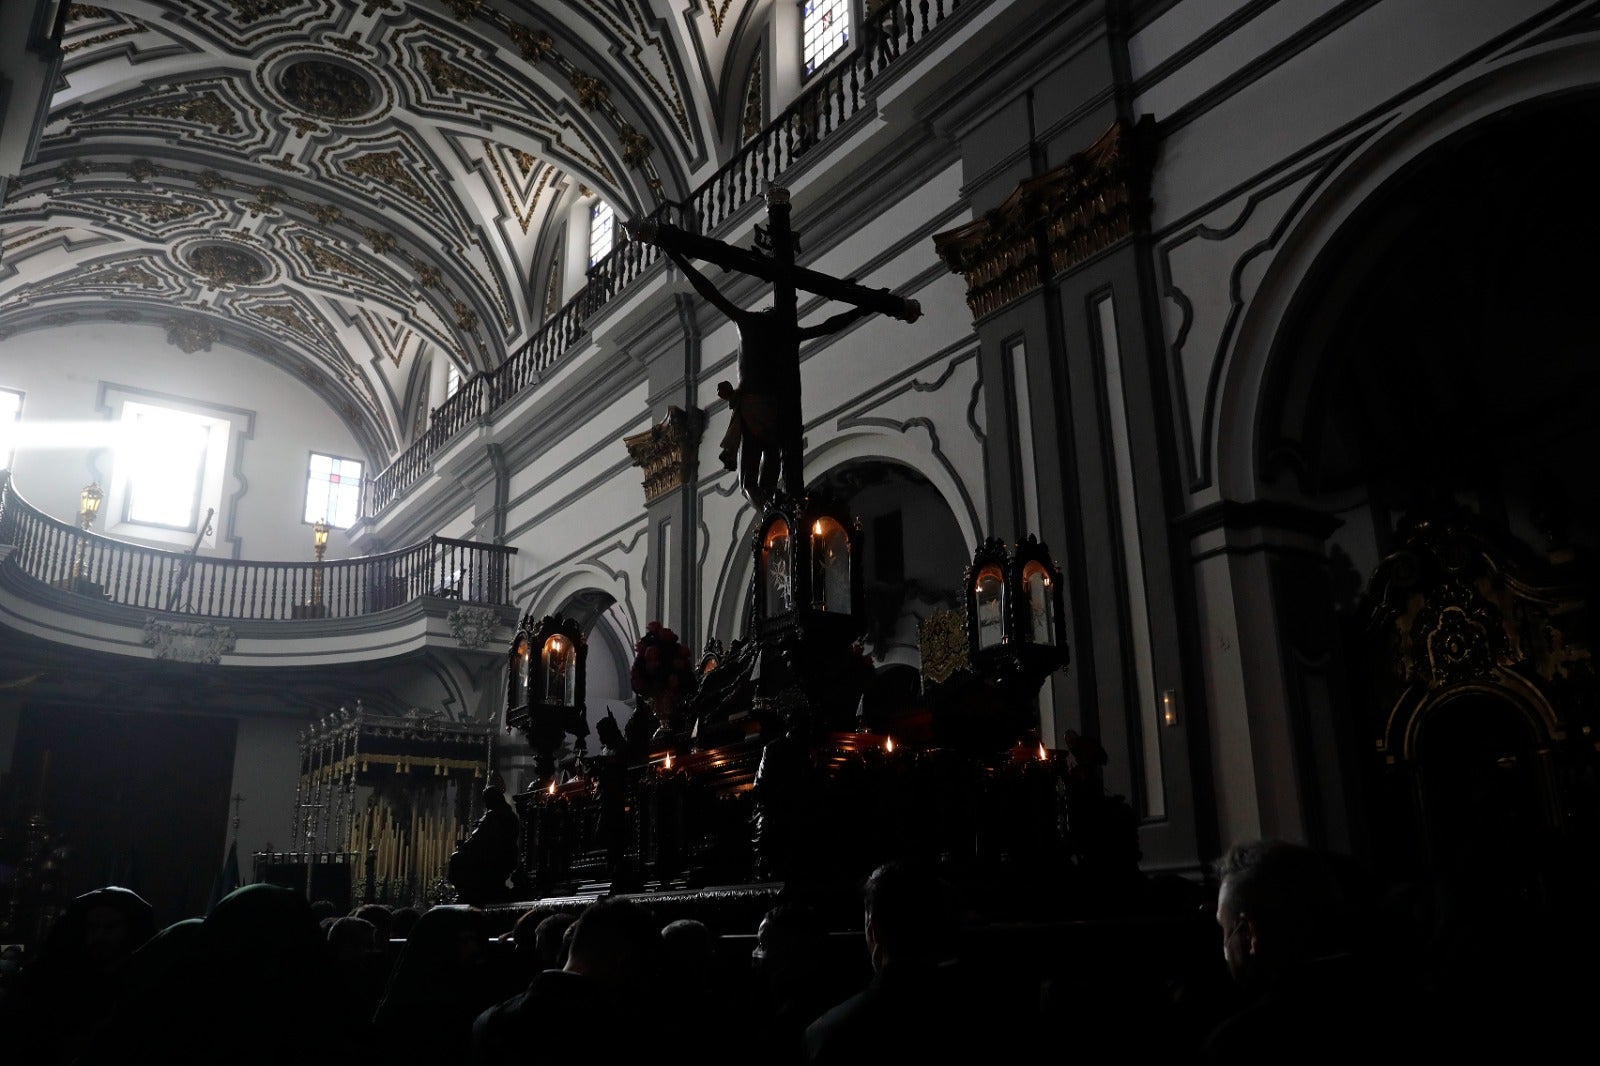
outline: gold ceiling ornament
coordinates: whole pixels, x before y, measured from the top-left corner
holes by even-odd
[[[89,4],[75,3],[69,5],[67,11],[67,22],[72,22],[104,18],[109,17],[109,13],[103,9]]]
[[[317,56],[297,60],[280,69],[275,78],[277,91],[294,107],[304,113],[325,120],[340,122],[351,122],[370,114],[381,104],[382,99],[373,82],[363,73],[344,61]]]
[[[934,235],[935,250],[951,271],[965,276],[968,284],[968,303],[976,319],[1036,289],[1046,281],[1126,237],[1148,229],[1151,209],[1149,192],[1155,121],[1146,115],[1135,125],[1119,119],[1086,150],[1046,173],[1025,180],[996,208],[962,227]]]
[[[728,10],[733,0],[720,0],[720,6],[717,0],[708,0],[706,10],[712,22],[714,36],[720,36]]]
[[[127,213],[137,215],[148,224],[161,224],[184,221],[205,209],[202,205],[184,201],[173,202],[151,199],[114,197],[103,197],[98,200],[102,204],[120,209]]]
[[[198,351],[209,351],[220,336],[220,329],[215,322],[196,316],[191,315],[180,317],[170,318],[163,323],[166,330],[166,340],[187,354],[193,354]]]
[[[647,137],[630,125],[624,123],[619,130],[622,146],[622,156],[626,165],[638,169],[648,162],[653,148]]]
[[[376,278],[354,261],[319,244],[307,236],[301,235],[298,239],[298,244],[302,252],[313,266],[324,272],[339,274],[373,283],[377,282]]]
[[[446,4],[458,20],[463,22],[468,21],[475,15],[481,11],[484,5],[484,0],[446,0]]]
[[[507,31],[512,41],[518,48],[523,59],[536,64],[554,49],[554,40],[551,34],[542,30],[536,30],[524,25],[512,23]]]
[[[339,164],[345,171],[356,176],[378,181],[397,190],[419,205],[428,206],[429,199],[424,189],[411,175],[410,168],[402,160],[399,150],[369,152],[344,160]]]
[[[511,149],[511,154],[517,163],[523,175],[527,176],[538,163],[537,158],[530,153],[519,149]]]
[[[296,308],[281,304],[256,305],[252,310],[260,317],[276,323],[304,337],[315,338],[315,332]]]
[[[416,268],[417,276],[419,284],[427,288],[438,288],[442,282],[442,275],[438,269],[425,263],[417,263]]]
[[[319,223],[325,226],[339,222],[342,218],[342,210],[336,206],[327,204],[313,205],[312,213]]]
[[[605,103],[608,97],[608,90],[600,80],[574,68],[570,75],[570,80],[576,92],[579,104],[586,110],[593,110]]]
[[[478,319],[476,314],[466,303],[455,297],[450,297],[450,304],[457,326],[464,331],[471,333],[476,332],[478,325]]]
[[[351,55],[364,58],[370,57],[371,51],[360,39],[359,33],[353,32],[347,37],[331,36],[324,38],[324,42]]]
[[[159,172],[157,168],[146,159],[135,159],[128,164],[126,171],[133,180],[140,183],[146,183]]]
[[[370,17],[380,10],[390,11],[397,10],[397,6],[394,0],[366,0],[362,9],[362,17]]]
[[[372,227],[360,227],[360,232],[374,251],[384,254],[394,251],[397,246],[397,239],[391,234]]]
[[[185,99],[171,100],[134,109],[128,113],[133,115],[172,118],[207,126],[219,134],[235,134],[241,130],[237,114],[214,93],[206,93]]]
[[[196,182],[204,191],[211,192],[228,184],[227,180],[215,170],[205,170],[197,177]]]
[[[68,159],[56,168],[53,173],[55,178],[68,184],[74,183],[77,178],[88,172],[90,168],[84,163],[75,159]]]
[[[242,248],[229,244],[204,244],[190,250],[183,256],[189,267],[210,287],[217,288],[257,284],[271,274],[271,269],[259,256]]]
[[[504,100],[508,97],[493,85],[464,68],[449,61],[441,50],[430,46],[423,46],[419,50],[424,70],[436,91],[443,93],[455,92],[485,95]]]
[[[128,264],[94,274],[89,280],[93,284],[104,284],[122,286],[135,286],[141,288],[152,288],[158,286],[160,281],[157,275],[142,266],[131,264]]]
[[[623,442],[635,466],[642,468],[645,475],[643,486],[647,505],[684,485],[692,483],[698,456],[697,445],[704,427],[705,417],[703,412],[693,407],[686,410],[677,406],[670,406],[664,419],[640,433],[623,437]]]
[[[289,115],[281,115],[283,121],[302,136],[308,136],[326,130],[323,125],[313,120]]]
[[[289,198],[282,190],[274,186],[266,185],[254,189],[254,197],[240,202],[253,217],[276,214],[275,205]]]
[[[234,13],[236,21],[243,25],[249,25],[271,15],[277,14],[304,1],[305,0],[226,0]]]

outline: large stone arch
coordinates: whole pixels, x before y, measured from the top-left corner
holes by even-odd
[[[1342,656],[1327,560],[1329,538],[1341,522],[1271,470],[1265,460],[1276,389],[1285,369],[1332,357],[1301,341],[1309,312],[1315,311],[1372,219],[1408,177],[1440,159],[1447,145],[1511,112],[1531,111],[1600,89],[1600,39],[1590,38],[1541,44],[1512,56],[1490,57],[1397,105],[1392,115],[1350,138],[1355,147],[1308,191],[1258,251],[1257,266],[1234,271],[1229,336],[1212,368],[1199,447],[1201,475],[1191,487],[1190,544],[1199,614],[1196,646],[1201,649],[1219,833],[1223,840],[1267,836],[1304,840],[1343,851],[1362,848],[1363,795],[1359,769],[1372,741],[1360,748],[1348,734],[1349,669]]]
[[[886,462],[905,467],[931,483],[948,508],[960,532],[969,555],[981,539],[979,510],[983,504],[982,498],[975,499],[953,469],[923,449],[917,448],[904,434],[865,430],[844,432],[825,441],[807,454],[806,471],[808,485],[843,467],[859,462]],[[735,526],[742,531],[718,553],[708,554],[702,577],[712,606],[707,615],[711,623],[710,635],[727,641],[740,636],[753,566],[750,544],[760,514],[746,502],[741,503]],[[960,574],[954,574],[951,581],[959,581]]]
[[[1205,443],[1215,475],[1214,484],[1220,499],[1246,501],[1260,498],[1260,426],[1269,371],[1276,360],[1287,357],[1281,342],[1295,320],[1296,311],[1325,256],[1336,253],[1349,223],[1393,181],[1435,148],[1483,120],[1514,107],[1600,88],[1600,38],[1560,42],[1509,59],[1475,66],[1408,103],[1406,113],[1352,155],[1325,181],[1323,191],[1307,200],[1289,226],[1252,297],[1241,307],[1238,328],[1216,369],[1217,413],[1212,433]]]

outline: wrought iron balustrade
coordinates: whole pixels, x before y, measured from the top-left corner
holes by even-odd
[[[856,48],[817,75],[799,97],[683,201],[663,203],[654,214],[701,233],[713,233],[729,223],[773,182],[841,128],[868,103],[867,88],[935,30],[962,12],[982,6],[984,0],[887,0],[863,21]],[[653,246],[624,242],[588,270],[589,281],[540,330],[491,372],[477,374],[435,411],[428,429],[367,484],[366,515],[376,516],[429,472],[433,455],[453,436],[472,421],[489,415],[533,385],[584,335],[583,323],[644,274],[660,255]]]
[[[423,596],[439,596],[477,604],[510,604],[510,558],[515,548],[434,536],[418,545],[381,554],[323,562],[261,562],[203,557],[137,545],[88,532],[38,511],[17,493],[8,476],[0,471],[0,543],[14,548],[2,563],[46,585],[128,607],[231,620],[274,620],[360,617],[396,607]]]

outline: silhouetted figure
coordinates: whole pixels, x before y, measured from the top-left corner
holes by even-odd
[[[512,897],[509,882],[519,863],[518,844],[521,823],[501,789],[490,787],[483,791],[485,810],[469,835],[449,857],[448,876],[464,903],[478,905],[508,901]]]
[[[406,940],[422,916],[422,911],[414,907],[407,906],[395,909],[392,914],[391,931],[391,940]]]
[[[424,913],[405,943],[373,1022],[377,1055],[381,1062],[430,1066],[463,1060],[469,1052],[472,1020],[494,1001],[495,992],[486,963],[486,935],[482,912],[470,907],[436,906]]]
[[[806,1028],[842,998],[837,977],[827,971],[828,933],[819,915],[809,907],[791,903],[772,907],[760,922],[751,961],[756,986],[757,1043],[752,1058],[784,1064],[801,1061],[802,1041]]]
[[[1428,1029],[1427,1014],[1417,996],[1402,988],[1396,976],[1371,965],[1354,950],[1353,912],[1333,863],[1320,853],[1298,845],[1272,841],[1234,845],[1215,865],[1219,888],[1216,914],[1228,969],[1253,1002],[1212,1031],[1204,1046],[1205,1061],[1236,1064],[1294,1061],[1312,1055],[1322,1061],[1359,1061],[1380,1053],[1385,1061],[1421,1061],[1420,1034]],[[1373,1034],[1362,1021],[1384,1017],[1381,1052],[1374,1047]]]
[[[715,938],[705,924],[695,919],[678,919],[660,929],[663,975],[662,987],[667,991],[668,1010],[678,1017],[692,1016],[710,1004]]]
[[[168,1066],[197,1066],[225,1061],[253,1066],[282,1065],[282,1047],[258,1034],[272,1033],[293,1018],[299,1060],[317,1065],[349,1062],[357,1049],[345,1041],[328,980],[328,952],[306,900],[293,891],[264,883],[239,888],[222,899],[200,923],[182,923],[167,930],[135,956],[128,994],[111,1023],[80,1062],[85,1066],[153,1062]]]
[[[374,925],[362,918],[348,916],[334,920],[326,935],[332,964],[331,994],[339,1005],[347,1038],[354,1043],[366,1043],[370,1037],[370,1026],[388,975],[381,963],[383,955],[378,946]]]
[[[388,906],[375,904],[365,904],[356,908],[351,915],[370,923],[374,928],[374,936],[375,942],[380,951],[385,949],[393,933],[393,912]]]
[[[577,919],[577,915],[569,912],[557,912],[542,919],[535,929],[535,952],[543,969],[560,969],[565,966],[570,945],[569,931]]]
[[[649,913],[628,901],[612,898],[589,905],[570,928],[572,941],[565,968],[540,972],[524,992],[482,1013],[473,1025],[473,1060],[483,1066],[591,1061],[623,1062],[645,1057],[661,1036],[658,1026],[657,992],[651,987],[659,969],[660,939]]]
[[[995,1025],[996,1014],[980,987],[968,982],[951,957],[957,928],[949,888],[929,871],[898,861],[877,868],[865,885],[865,936],[875,975],[866,989],[829,1011],[806,1029],[804,1040],[806,1062],[827,1064],[953,1061],[1006,1061],[1017,1026]]]
[[[68,1063],[81,1054],[95,1028],[107,1018],[131,957],[155,932],[153,909],[133,891],[113,886],[91,891],[74,899],[51,927],[33,960],[24,966],[15,993],[0,1012],[0,1030],[6,1033],[2,1041],[27,1054],[23,1058],[40,1063]]]

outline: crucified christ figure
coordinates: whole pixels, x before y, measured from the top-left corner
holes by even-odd
[[[634,239],[657,245],[681,271],[697,292],[736,324],[740,337],[738,388],[720,381],[717,393],[730,404],[731,421],[721,443],[720,459],[727,468],[739,470],[741,489],[752,504],[761,509],[779,486],[795,501],[804,494],[801,394],[799,348],[803,341],[837,332],[869,313],[883,313],[914,323],[921,313],[917,302],[794,265],[794,240],[789,224],[788,191],[774,185],[768,189],[769,253],[739,248],[653,220],[628,225]],[[774,283],[773,306],[759,311],[747,311],[733,304],[689,261],[691,257]],[[799,325],[797,293],[801,290],[852,306],[812,326]]]
[[[720,293],[703,274],[679,254],[669,249],[666,253],[700,295],[733,321],[739,330],[738,387],[721,380],[716,393],[730,405],[730,422],[720,442],[719,457],[725,468],[740,471],[741,490],[758,509],[769,499],[781,480],[789,494],[797,498],[803,487],[803,421],[800,405],[799,343],[839,331],[872,312],[865,308],[854,307],[810,326],[800,326],[792,314],[786,318],[775,305],[755,312],[739,308]]]

